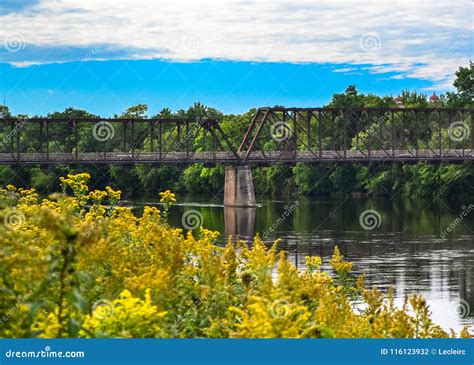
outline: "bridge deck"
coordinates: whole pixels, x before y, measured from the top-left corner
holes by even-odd
[[[225,164],[235,164],[240,163],[232,152],[198,152],[190,153],[184,152],[152,153],[142,152],[138,153],[124,152],[82,152],[77,154],[73,153],[51,153],[47,154],[35,153],[24,153],[18,154],[0,153],[0,165],[13,165],[18,164],[27,165],[50,164],[168,164],[185,164],[202,163]],[[474,150],[468,149],[452,149],[448,150],[402,150],[338,151],[326,150],[314,152],[286,151],[251,152],[245,163],[252,164],[268,164],[280,162],[289,163],[304,162],[308,163],[331,162],[383,162],[404,161],[408,162],[423,161],[447,161],[458,162],[474,160]],[[241,152],[237,155],[243,160],[245,153]]]

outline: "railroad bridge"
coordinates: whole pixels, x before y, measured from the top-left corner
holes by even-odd
[[[235,132],[225,132],[220,122],[211,118],[105,119],[9,118],[0,120],[0,161],[1,165],[120,164],[185,165],[197,163],[226,165],[225,194],[225,204],[231,206],[254,206],[255,202],[250,165],[260,165],[305,163],[314,164],[327,162],[336,163],[415,163],[420,161],[460,163],[474,160],[474,109],[458,108],[298,108],[265,107],[257,109],[246,130],[238,131],[238,125],[227,128]]]

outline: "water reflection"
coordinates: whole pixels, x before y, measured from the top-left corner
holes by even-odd
[[[224,207],[225,235],[227,237],[231,236],[237,238],[245,240],[250,240],[255,234],[255,224],[256,208],[232,207]]]
[[[445,328],[453,327],[458,330],[465,324],[470,325],[474,324],[474,314],[472,310],[474,306],[474,276],[473,237],[463,237],[456,241],[439,244],[432,244],[435,238],[426,236],[423,241],[410,239],[393,243],[381,237],[376,236],[374,240],[369,242],[362,238],[353,237],[349,239],[339,238],[338,245],[343,253],[349,260],[354,262],[354,272],[357,276],[365,272],[367,287],[375,286],[387,291],[389,287],[394,287],[396,301],[401,304],[406,294],[421,293],[427,298],[433,312],[433,318]],[[299,235],[286,239],[280,248],[289,252],[288,258],[297,265],[303,268],[305,255],[317,255],[323,257],[325,262],[323,269],[331,271],[328,261],[335,245],[329,231],[320,236],[310,237]]]
[[[354,274],[365,273],[367,286],[376,286],[383,290],[394,287],[397,302],[402,303],[406,294],[421,293],[426,297],[431,307],[434,320],[445,328],[452,328],[459,331],[463,324],[474,325],[474,212],[463,219],[447,237],[441,238],[441,232],[458,218],[464,204],[449,206],[442,202],[433,202],[354,198],[338,200],[312,200],[301,198],[297,207],[289,215],[285,213],[292,201],[259,201],[263,206],[256,208],[224,208],[218,201],[214,202],[201,197],[197,199],[187,196],[184,205],[172,207],[170,224],[181,226],[181,214],[191,206],[203,213],[204,227],[226,233],[221,237],[222,243],[226,242],[228,234],[247,239],[257,233],[266,232],[264,241],[270,245],[277,238],[281,238],[279,248],[288,252],[288,258],[300,268],[304,268],[305,256],[316,255],[321,256],[325,263],[324,269],[330,271],[328,261],[336,244],[340,247],[343,254],[354,263]],[[365,230],[359,223],[360,214],[368,209],[378,211],[382,223],[375,230]]]

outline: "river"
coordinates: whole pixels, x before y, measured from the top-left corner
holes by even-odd
[[[278,248],[288,252],[288,259],[303,270],[305,257],[309,255],[321,256],[324,262],[323,269],[330,272],[329,260],[336,243],[346,258],[354,263],[354,275],[365,273],[367,287],[375,286],[384,291],[394,287],[395,300],[398,305],[402,304],[406,294],[420,293],[428,300],[434,321],[446,329],[452,328],[458,332],[464,324],[474,325],[474,206],[469,204],[449,204],[439,201],[401,200],[357,198],[315,198],[299,197],[295,200],[257,199],[260,205],[255,209],[224,208],[221,198],[186,196],[178,197],[178,204],[171,209],[169,223],[179,227],[196,225],[199,220],[206,228],[239,236],[247,240],[258,232],[270,246],[276,237],[281,239]],[[145,204],[154,205],[147,200],[133,203],[138,209]],[[227,239],[222,235],[221,243]]]

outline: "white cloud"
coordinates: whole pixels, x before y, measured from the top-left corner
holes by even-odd
[[[332,63],[367,66],[372,73],[396,72],[401,77],[413,77],[432,81],[443,85],[450,81],[459,66],[467,64],[472,53],[472,0],[370,1],[251,1],[167,1],[123,0],[42,0],[37,4],[21,11],[0,16],[0,39],[7,40],[14,37],[24,40],[24,47],[17,52],[9,52],[2,60],[18,65],[64,61],[64,52],[59,59],[53,48],[77,47],[86,50],[87,59],[107,59],[97,45],[106,44],[109,52],[115,49],[114,58],[132,59],[161,58],[185,61],[207,58],[254,61],[270,61]],[[49,49],[40,59],[27,53],[29,47]]]
[[[357,68],[349,67],[343,67],[345,68],[334,69],[333,72],[338,73],[346,73],[350,72],[357,71]]]

